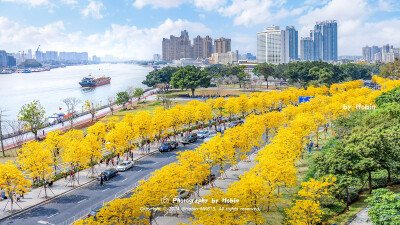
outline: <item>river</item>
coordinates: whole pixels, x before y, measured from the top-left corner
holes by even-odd
[[[148,73],[152,68],[131,64],[96,64],[93,65],[69,66],[65,68],[59,68],[48,71],[32,73],[24,73],[0,74],[0,108],[5,109],[6,120],[15,120],[22,105],[32,102],[34,100],[39,100],[41,104],[46,110],[46,116],[51,116],[55,113],[66,112],[66,107],[62,99],[70,97],[75,97],[79,99],[83,102],[86,100],[93,100],[105,105],[109,96],[116,96],[116,92],[125,91],[129,86],[147,88],[142,83]],[[78,82],[85,76],[90,75],[97,77],[105,75],[111,77],[111,83],[109,84],[93,88],[82,88]],[[77,108],[78,112],[82,110],[82,103]]]

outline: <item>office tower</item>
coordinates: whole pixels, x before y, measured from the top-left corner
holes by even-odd
[[[203,58],[207,58],[211,57],[211,55],[213,51],[213,45],[212,38],[211,38],[207,35],[203,40]]]
[[[337,45],[337,22],[333,20],[330,21],[317,22],[315,26],[313,31],[311,31],[310,35],[313,39],[314,43],[314,60],[333,61],[337,61],[338,56]]]
[[[204,52],[203,54],[204,46],[203,38],[202,38],[198,35],[197,37],[193,39],[193,58],[195,59],[200,58],[204,58]]]
[[[387,45],[383,45],[382,48],[382,54],[385,53],[390,53],[390,50],[393,49],[393,45],[385,44]]]
[[[3,67],[7,67],[7,55],[6,51],[2,50],[0,50],[0,68]]]
[[[372,46],[371,49],[371,61],[377,61],[377,59],[375,57],[376,53],[380,52],[382,50],[377,46]]]
[[[231,51],[231,39],[225,39],[224,37],[220,37],[222,38],[216,39],[215,38],[214,42],[215,53],[226,53],[230,51]]]
[[[300,39],[301,56],[301,60],[306,61],[313,61],[314,59],[314,45],[313,41],[311,37],[304,37]]]
[[[288,39],[289,43],[288,52],[289,50],[289,60],[292,61],[298,60],[298,32],[295,28],[294,26],[286,26],[285,35],[286,33],[286,38]]]
[[[9,54],[8,53],[6,59],[7,63],[7,67],[15,67],[16,65],[16,58],[13,56]]]
[[[257,33],[257,57],[258,63],[265,63],[266,61],[266,31]]]
[[[366,46],[362,48],[362,58],[368,62],[372,61],[372,49],[373,48]]]
[[[289,41],[286,34],[285,30],[280,30],[278,26],[270,26],[272,27],[267,27],[265,31],[258,33],[257,44],[257,56],[259,64],[264,62],[274,64],[289,63]]]
[[[162,60],[165,61],[170,61],[170,40],[166,38],[163,38],[162,43]]]
[[[192,56],[192,48],[188,33],[185,29],[184,31],[181,32],[181,36],[180,37],[176,37],[172,35],[171,34],[169,39],[165,38],[163,38],[162,43],[162,57],[163,61],[167,61],[178,60],[181,58],[191,58]]]

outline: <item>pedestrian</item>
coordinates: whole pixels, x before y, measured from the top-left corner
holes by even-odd
[[[112,166],[114,166],[114,158],[110,161],[112,162]]]
[[[43,136],[45,136],[45,131],[43,129]]]
[[[148,145],[148,150],[147,148],[149,154],[150,152],[150,142]]]
[[[66,171],[65,174],[65,180],[67,180],[68,173]]]
[[[103,176],[100,175],[100,184],[102,187],[104,183]]]
[[[109,159],[107,157],[106,162],[106,167],[108,167],[109,163]]]

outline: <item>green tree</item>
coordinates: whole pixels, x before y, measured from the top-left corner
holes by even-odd
[[[329,87],[329,86],[333,84],[333,77],[334,73],[326,68],[323,68],[319,70],[319,76],[318,80],[322,87],[324,85]]]
[[[267,84],[267,90],[268,88],[268,79],[270,76],[274,76],[274,78],[276,74],[275,72],[275,68],[276,68],[273,64],[261,63],[263,64],[259,64],[254,67],[253,72],[255,74],[258,76],[261,75],[263,75],[265,80],[266,80]]]
[[[388,63],[385,65],[381,67],[379,74],[381,77],[393,79],[399,79],[400,77],[400,62],[398,57],[396,57],[394,62]]]
[[[207,71],[201,70],[200,67],[191,66],[187,66],[185,67],[179,67],[178,71],[175,72],[172,76],[170,84],[175,88],[186,89],[190,89],[192,93],[192,97],[194,97],[194,93],[196,88],[201,87],[209,87],[210,85],[210,79],[211,79]]]
[[[396,194],[392,192],[387,189],[377,189],[372,192],[372,196],[367,199],[368,204],[370,208],[368,211],[370,217],[369,221],[372,221],[373,224],[386,225],[400,225],[400,194]]]
[[[176,67],[165,67],[161,69],[156,69],[148,73],[150,74],[146,75],[146,79],[142,82],[143,84],[149,86],[147,87],[152,87],[156,85],[156,84],[165,83],[170,83],[173,73],[174,73],[179,69]]]
[[[118,92],[117,95],[116,103],[119,105],[121,105],[125,106],[129,101],[129,94],[125,91],[123,92]]]
[[[371,71],[364,66],[352,63],[349,63],[345,64],[339,65],[344,77],[349,78],[351,78],[351,80],[361,80],[359,79],[367,80],[371,79]]]
[[[392,91],[385,92],[380,95],[376,98],[375,97],[375,102],[378,106],[378,107],[386,103],[396,102],[400,103],[400,87],[397,87],[391,90]]]
[[[134,91],[134,97],[138,99],[138,102],[140,102],[140,98],[142,98],[144,94],[144,90],[141,88],[135,88]]]
[[[35,139],[37,139],[37,136],[38,130],[44,127],[46,120],[45,114],[45,110],[38,100],[33,101],[33,102],[23,105],[20,110],[18,116],[18,120],[25,122],[28,129],[35,135]]]

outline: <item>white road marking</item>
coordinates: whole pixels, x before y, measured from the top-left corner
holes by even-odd
[[[78,204],[84,202],[82,201],[86,201],[86,199],[84,199],[80,201],[79,200]]]
[[[160,162],[156,162],[154,163],[152,164],[154,165],[158,163]]]
[[[123,181],[122,179],[122,182],[126,181],[127,179],[126,177]]]
[[[40,220],[40,221],[37,222],[41,224],[53,225],[55,224],[49,223],[50,222]]]
[[[54,217],[56,215],[60,213],[56,213],[54,214],[53,214],[47,217],[48,218]]]
[[[142,170],[141,168],[138,172],[142,171]]]
[[[105,189],[101,191],[103,192],[109,189],[110,188],[107,188]]]

